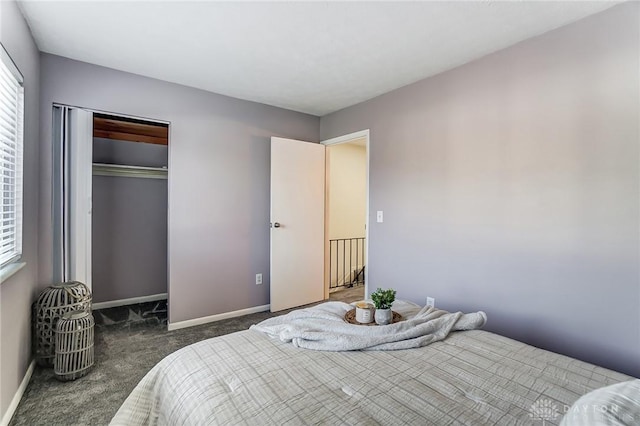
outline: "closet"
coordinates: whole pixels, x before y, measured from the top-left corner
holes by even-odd
[[[168,201],[167,185],[168,163],[168,124],[94,113],[93,120],[92,213],[91,235],[92,247],[92,282],[94,303],[114,305],[164,299],[167,293],[167,223]]]

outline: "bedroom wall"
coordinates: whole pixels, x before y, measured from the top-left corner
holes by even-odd
[[[11,56],[24,77],[25,100],[24,119],[24,165],[23,220],[23,252],[22,261],[27,263],[20,271],[0,283],[0,418],[4,418],[8,408],[28,368],[31,358],[30,307],[39,290],[38,269],[38,230],[39,176],[39,106],[40,66],[39,53],[26,24],[14,1],[0,1],[0,41]]]
[[[170,323],[269,304],[269,217],[270,137],[275,136],[314,141],[319,141],[319,118],[278,108],[231,98],[195,89],[47,54],[42,54],[41,129],[43,143],[41,155],[42,182],[49,182],[51,175],[51,107],[54,102],[170,122],[169,171],[169,317]],[[41,277],[45,283],[51,280],[51,261],[50,188],[43,183],[41,217]],[[263,286],[255,286],[255,273],[263,273]]]
[[[627,3],[452,70],[321,118],[322,140],[370,128],[370,215],[384,209],[384,224],[371,217],[368,288],[396,287],[399,297],[424,304],[426,295],[436,297],[436,304],[447,310],[487,311],[488,329],[532,344],[640,377],[639,186],[639,3]]]

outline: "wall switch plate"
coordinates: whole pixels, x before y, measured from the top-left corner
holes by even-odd
[[[431,297],[427,297],[426,301],[426,305],[429,306],[435,307],[435,298]]]
[[[376,219],[378,223],[382,223],[383,221],[383,211],[377,211],[377,214]]]
[[[259,285],[263,283],[263,278],[261,273],[257,274],[256,275],[255,281],[256,285]]]

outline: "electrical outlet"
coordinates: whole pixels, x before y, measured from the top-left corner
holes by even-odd
[[[257,274],[256,275],[255,280],[255,284],[257,285],[261,285],[263,282],[263,278],[261,273]]]
[[[435,307],[435,298],[431,297],[427,297],[426,301],[426,305],[429,306]]]

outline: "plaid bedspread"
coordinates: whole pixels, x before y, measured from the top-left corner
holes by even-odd
[[[318,352],[295,347],[250,330],[203,341],[180,350],[164,359],[148,373],[130,395],[112,420],[111,425],[255,425],[348,424],[485,425],[492,424],[557,425],[569,406],[584,393],[596,388],[631,379],[625,375],[567,357],[539,349],[489,332],[477,330],[452,333],[447,339],[422,348],[377,352]]]

